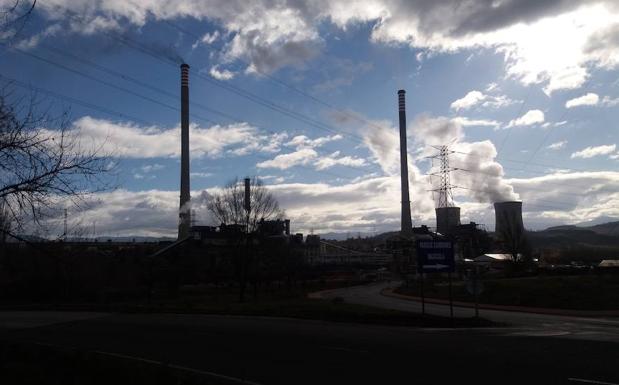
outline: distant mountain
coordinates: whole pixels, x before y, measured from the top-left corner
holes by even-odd
[[[579,232],[588,231],[601,235],[615,236],[619,236],[619,220],[591,225],[585,225],[583,224],[597,222],[597,220],[589,222],[584,222],[580,224],[572,225],[566,225],[556,226],[550,227],[541,231],[575,231]]]
[[[599,234],[613,236],[619,236],[619,221],[614,221],[616,222],[611,222],[597,225],[589,227],[587,228]]]
[[[119,242],[123,243],[128,242],[134,242],[143,243],[165,241],[175,241],[177,238],[167,237],[161,237],[141,236],[137,236],[133,237],[129,236],[125,236],[109,237],[101,236],[96,238],[98,242],[105,242],[109,241],[114,242]],[[69,239],[69,241],[82,241],[82,239]],[[90,239],[87,240],[90,241]]]
[[[374,235],[373,233],[357,232],[329,232],[327,233],[323,233],[319,234],[321,239],[328,240],[333,240],[342,241],[351,238],[356,238],[360,236],[361,238],[370,237]]]
[[[590,221],[582,222],[574,224],[574,226],[583,227],[590,227],[598,225],[605,225],[610,223],[617,222],[619,221],[619,218],[613,217],[604,216],[600,216]]]
[[[573,247],[577,246],[600,247],[619,247],[619,221],[613,222],[598,224],[591,226],[568,225],[556,226],[545,229],[546,230],[528,232],[529,238],[533,245],[539,247]]]

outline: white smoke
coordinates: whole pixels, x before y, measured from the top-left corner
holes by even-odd
[[[496,160],[497,152],[493,143],[487,140],[479,142],[464,142],[465,135],[461,125],[457,120],[444,117],[433,117],[425,113],[415,118],[411,127],[410,133],[412,141],[424,147],[418,159],[422,159],[427,156],[437,154],[438,150],[432,146],[448,145],[450,150],[455,151],[449,155],[450,167],[458,169],[451,173],[451,183],[460,188],[453,191],[457,193],[464,190],[464,195],[471,197],[479,202],[491,203],[499,201],[515,200],[519,197],[514,192],[512,186],[504,180],[504,169]],[[439,171],[439,160],[434,160],[430,173]]]
[[[364,146],[369,150],[373,162],[379,165],[385,174],[399,182],[400,174],[400,148],[399,129],[388,120],[372,120],[351,111],[347,111],[332,114],[331,118],[341,127],[345,127],[348,132],[354,131],[354,135],[361,138]],[[434,213],[434,206],[430,192],[428,191],[426,178],[421,172],[413,160],[412,154],[417,150],[410,151],[414,148],[413,142],[408,142],[408,163],[409,191],[412,208],[413,221],[417,223],[421,220],[428,220]],[[399,199],[399,195],[393,199]]]

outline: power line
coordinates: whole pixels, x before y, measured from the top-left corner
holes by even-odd
[[[39,87],[29,85],[16,79],[1,75],[0,78],[6,79],[7,81],[20,87],[26,89],[34,90],[34,91],[45,94],[57,99],[63,100],[70,103],[75,104],[113,116],[118,116],[124,119],[128,118],[135,121],[148,125],[151,123],[137,117],[104,107],[99,106],[85,101],[64,95]]]
[[[147,125],[154,125],[154,123],[147,121],[110,109],[80,100],[45,89],[44,88],[31,86],[16,79],[0,75],[0,78],[6,79],[9,82],[25,89],[31,89],[61,100],[63,100],[73,104],[76,104],[111,115],[116,115],[124,118],[127,117],[143,123]],[[295,165],[321,174],[327,174],[340,179],[347,179],[351,180],[356,178],[347,177],[325,170],[318,170],[302,165]],[[272,159],[253,153],[252,156],[266,160],[270,160]]]
[[[532,88],[529,88],[524,100],[523,100],[519,109],[516,115],[513,120],[514,120],[521,116],[521,115],[528,100],[532,91]],[[497,151],[497,153],[501,151],[508,139],[513,128],[513,126],[509,126],[511,127],[508,127],[507,132]]]
[[[47,58],[16,48],[11,48],[23,55],[31,57],[43,62],[47,63],[98,83],[102,84],[137,97],[150,102],[175,111],[180,111],[180,108],[164,103],[160,101],[112,83],[95,77],[78,70],[71,68]],[[216,124],[213,120],[194,114],[189,114],[194,118],[211,123]],[[0,45],[7,47],[1,43]]]
[[[261,97],[240,87],[226,83],[220,80],[197,73],[196,76],[208,82],[244,98],[262,106],[311,126],[331,133],[344,135],[361,143],[365,142],[363,138],[348,132],[342,131],[308,116],[292,110]],[[168,65],[177,66],[177,63],[165,56],[127,37],[122,37],[103,31],[107,36],[131,48],[135,49]],[[69,16],[84,23],[83,17],[77,15],[69,9],[65,8]]]
[[[493,177],[499,177],[499,175],[494,174],[481,171],[482,170],[470,170],[463,168],[455,168],[454,171],[462,171],[474,174],[478,174],[485,175]],[[573,184],[571,183],[552,181],[547,181],[544,183],[547,183],[555,185],[573,187]],[[583,193],[572,193],[565,191],[555,192],[556,194],[563,195],[571,195],[581,197]],[[526,189],[544,191],[548,192],[548,188],[538,188],[527,186]]]
[[[529,163],[533,160],[539,151],[544,145],[554,129],[558,126],[552,125],[548,130],[546,134],[536,149],[535,149],[525,165],[525,169]],[[564,120],[570,110],[569,108],[565,108],[563,113],[558,120],[559,123]],[[593,77],[593,73],[597,71],[595,68],[590,75],[584,86],[584,87],[588,87],[588,86],[591,81]]]
[[[307,98],[320,105],[347,116],[348,117],[376,128],[382,129],[382,127],[358,115],[349,113],[348,111],[343,110],[332,104],[320,99],[313,95],[294,86],[267,72],[255,67],[252,67],[256,72],[275,83],[291,90],[298,94]],[[187,30],[168,20],[165,20],[164,22],[184,34],[192,37],[196,39],[202,39],[199,35]],[[249,67],[252,64],[240,58],[236,59]]]
[[[227,84],[219,80],[202,76],[199,73],[198,76],[209,82],[254,102],[293,118],[320,129],[326,130],[333,133],[340,133],[340,131],[329,126],[317,120],[311,118],[307,116],[288,109],[265,99],[248,91],[230,84]],[[145,53],[149,54],[154,57],[162,55],[153,55],[151,50],[147,50],[129,39],[120,39],[126,44]],[[345,134],[363,142],[363,138],[354,135],[349,133]],[[299,90],[295,87],[291,86],[280,81],[280,84],[290,87],[299,92],[303,93],[303,91]],[[325,103],[317,99],[316,99],[316,102]],[[326,104],[331,108],[336,108],[328,104]],[[525,103],[523,102],[521,109],[523,108]],[[166,63],[170,64],[171,60]],[[366,120],[360,119],[366,122]]]
[[[89,60],[81,58],[73,54],[57,48],[48,46],[46,44],[45,48],[60,55],[66,56],[72,59],[93,67],[103,72],[107,73],[151,90],[171,98],[178,100],[179,96],[163,89],[153,86],[130,76],[93,62]],[[235,123],[244,120],[224,112],[211,108],[199,103],[194,102],[190,102],[190,104],[207,111],[224,117],[229,120]],[[272,135],[279,135],[272,130],[260,127],[252,123],[253,126]],[[350,168],[359,171],[363,171],[362,168],[340,163],[338,165]],[[320,153],[319,148],[312,148],[315,152]],[[323,154],[322,155],[329,156],[332,154]]]
[[[558,168],[556,165],[552,165],[540,163],[530,162],[521,160],[501,158],[503,157],[497,155],[496,160],[500,160],[506,162],[514,163],[527,164],[554,169]],[[488,157],[483,156],[476,154],[468,152],[456,151],[454,149],[454,153],[462,154],[478,158],[479,159],[488,159]],[[563,167],[562,169],[571,171],[588,172],[597,172],[591,170],[573,167]],[[517,169],[520,170],[525,171],[525,167],[521,169]]]
[[[544,208],[550,208],[558,210],[562,210],[567,209],[567,207],[563,207],[544,205],[540,205],[532,203],[524,202],[522,203],[525,205],[540,207]],[[480,192],[489,193],[493,193],[494,191],[493,190],[483,189],[478,189],[461,186],[452,186],[455,188],[473,191]],[[554,201],[552,202],[560,203],[571,206],[572,206],[576,205],[574,203],[558,201]]]

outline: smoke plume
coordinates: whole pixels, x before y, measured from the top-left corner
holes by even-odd
[[[460,123],[454,119],[443,117],[434,117],[424,114],[417,117],[412,124],[411,136],[414,142],[423,146],[420,158],[436,154],[437,150],[431,146],[448,145],[453,152],[450,156],[450,167],[457,169],[451,173],[451,181],[454,186],[461,187],[453,192],[457,193],[464,190],[465,195],[469,196],[480,202],[491,203],[518,199],[518,195],[514,193],[513,187],[504,180],[504,169],[496,160],[497,152],[493,143],[487,140],[479,142],[464,142],[464,132]],[[436,160],[430,172],[438,172],[439,163]]]

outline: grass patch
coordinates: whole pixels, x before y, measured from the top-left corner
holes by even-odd
[[[20,310],[46,310],[91,311],[126,313],[162,313],[232,315],[280,317],[339,322],[400,326],[425,327],[455,327],[496,326],[490,321],[472,318],[468,319],[457,318],[452,322],[448,317],[430,316],[421,317],[419,314],[347,303],[339,297],[333,300],[306,298],[309,292],[365,283],[360,281],[325,285],[316,283],[299,286],[286,290],[258,291],[256,298],[252,291],[248,290],[245,302],[238,302],[238,288],[232,287],[218,289],[195,287],[186,287],[180,290],[180,295],[176,298],[158,296],[149,304],[145,301],[119,301],[100,303],[34,304],[19,306]]]
[[[545,276],[509,279],[501,279],[483,280],[484,291],[479,296],[480,303],[489,304],[577,310],[619,310],[619,275],[588,275],[584,276]],[[446,283],[441,281],[426,282],[425,289],[425,296],[431,298],[448,299],[448,287]],[[454,282],[452,287],[454,300],[459,301],[474,302],[474,297],[467,291],[463,282]],[[407,288],[403,287],[398,289],[397,293],[420,296],[420,289],[418,284],[413,284]]]

